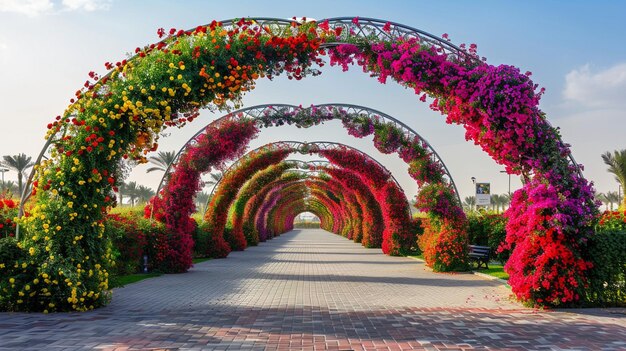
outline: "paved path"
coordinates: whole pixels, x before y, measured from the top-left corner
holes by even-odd
[[[497,283],[469,274],[433,274],[422,263],[408,258],[383,256],[380,250],[366,249],[343,238],[323,231],[307,229],[294,231],[242,252],[232,253],[227,259],[207,261],[198,265],[187,274],[171,275],[150,279],[115,290],[113,302],[105,308],[85,313],[57,314],[0,314],[0,350],[237,350],[242,349],[269,350],[282,349],[325,350],[396,350],[407,349],[430,350],[601,350],[626,350],[626,315],[624,310],[575,310],[564,312],[540,312],[524,308],[508,299],[511,291]]]

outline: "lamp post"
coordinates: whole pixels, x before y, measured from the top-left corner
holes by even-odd
[[[475,201],[474,199],[475,204],[474,205],[476,209],[477,211],[479,207],[477,203],[475,202],[477,202],[476,197],[476,189],[474,186],[474,197]],[[471,180],[474,185],[475,185],[476,177],[473,177],[472,175]]]
[[[0,172],[2,173],[2,182],[3,188],[5,184],[4,181],[5,181],[4,177],[4,173],[10,170],[7,168],[2,168],[4,167],[0,168]]]
[[[511,174],[509,174],[505,171],[500,171],[500,173],[507,173],[508,175],[508,194],[510,198],[511,195]]]

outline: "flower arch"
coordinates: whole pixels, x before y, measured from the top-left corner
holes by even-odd
[[[110,72],[103,77],[93,72],[64,114],[48,125],[47,142],[41,154],[50,153],[46,161],[39,157],[32,176],[35,201],[29,216],[21,216],[19,224],[22,231],[19,248],[29,254],[17,262],[6,262],[0,273],[12,310],[88,310],[108,302],[108,265],[111,258],[102,222],[108,207],[114,205],[113,189],[120,180],[119,161],[123,156],[145,161],[145,153],[156,150],[158,135],[167,126],[181,126],[194,119],[200,107],[221,108],[240,104],[242,93],[253,89],[256,78],[284,73],[295,80],[318,72],[312,67],[323,64],[321,54],[329,53],[331,64],[347,69],[354,63],[383,82],[390,79],[415,90],[422,100],[433,97],[432,109],[445,114],[447,123],[463,124],[467,138],[478,144],[510,173],[525,175],[529,180],[514,196],[508,215],[507,241],[514,249],[507,266],[513,291],[522,300],[554,305],[576,302],[583,293],[591,263],[584,259],[587,239],[593,234],[591,224],[598,213],[592,188],[581,175],[578,165],[568,159],[569,149],[538,107],[541,94],[528,75],[511,66],[493,66],[479,60],[474,45],[465,50],[424,32],[395,23],[363,18],[336,18],[315,22],[262,19],[244,19],[227,23],[214,22],[191,30],[173,30],[160,42],[136,50],[137,56],[106,66]],[[441,233],[452,232],[462,217],[440,218]],[[440,198],[450,198],[438,182],[427,190]],[[26,298],[20,298],[26,287],[32,288],[34,280],[47,282],[32,289]],[[21,215],[26,201],[20,201]]]

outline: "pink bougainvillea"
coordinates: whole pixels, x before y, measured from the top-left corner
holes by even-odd
[[[421,42],[417,39],[401,39],[395,41],[367,42],[360,41],[339,46],[331,51],[331,64],[341,66],[345,70],[355,62],[383,83],[390,79],[411,88],[425,100],[427,94],[434,98],[431,107],[447,116],[446,122],[460,124],[466,128],[466,139],[472,140],[513,174],[534,174],[534,178],[521,189],[507,214],[511,223],[507,232],[507,240],[515,249],[507,267],[512,287],[520,299],[543,304],[565,304],[577,301],[583,289],[589,264],[581,258],[586,238],[592,234],[591,225],[597,213],[592,188],[568,161],[569,147],[561,142],[558,130],[549,125],[538,106],[542,93],[532,81],[529,73],[523,74],[517,68],[505,65],[493,66],[480,61],[475,54],[475,46],[460,60]],[[523,194],[541,193],[542,186],[549,187],[554,210],[553,216],[548,220],[536,209],[535,198]],[[515,223],[526,223],[527,227],[514,231]],[[566,272],[561,266],[562,261],[573,263]],[[541,269],[535,269],[532,263],[536,260],[542,263]],[[544,246],[560,248],[545,253]],[[544,239],[536,241],[536,235]],[[545,260],[546,255],[554,258]]]

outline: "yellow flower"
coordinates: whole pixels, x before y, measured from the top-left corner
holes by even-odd
[[[13,284],[15,283],[15,279],[14,278],[10,278],[9,281],[12,285]]]

